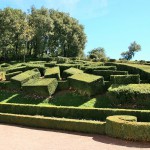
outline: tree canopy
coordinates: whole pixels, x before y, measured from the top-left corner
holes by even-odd
[[[92,49],[89,53],[89,58],[94,59],[92,58],[97,59],[101,59],[99,60],[104,59],[106,59],[105,49],[101,47],[96,48]]]
[[[136,51],[137,52],[141,50],[141,46],[134,41],[133,44],[132,42],[128,48],[129,50],[121,53],[121,56],[124,58],[122,59],[131,60],[134,56]]]
[[[5,60],[14,58],[15,59],[22,59],[22,56],[25,55],[29,57],[42,57],[45,52],[51,56],[77,57],[83,56],[83,51],[85,47],[86,40],[86,36],[84,32],[84,27],[74,18],[70,17],[70,15],[66,13],[57,11],[58,10],[48,9],[43,7],[39,9],[35,9],[37,8],[31,6],[30,13],[26,13],[19,9],[7,8],[0,10],[0,57]]]

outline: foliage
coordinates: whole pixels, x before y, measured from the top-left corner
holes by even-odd
[[[53,94],[54,94],[55,91],[57,87],[58,83],[56,79],[54,78],[50,79],[32,79],[22,85],[22,88],[23,92],[24,92],[28,94],[42,96],[47,97]]]
[[[141,50],[141,46],[134,41],[132,44],[131,42],[131,44],[128,48],[129,50],[125,52],[122,52],[121,55],[123,58],[123,59],[130,60],[134,57],[136,51],[137,52]]]
[[[80,74],[75,74],[69,77],[68,76],[69,85],[73,88],[80,92],[82,95],[86,95],[89,96],[94,95],[99,93],[103,93],[104,80],[102,76],[98,76],[84,73]]]
[[[38,57],[40,58],[47,54],[50,56],[79,57],[83,55],[83,52],[86,41],[86,36],[84,32],[84,27],[74,18],[70,17],[70,15],[66,13],[57,11],[58,10],[48,9],[43,7],[39,9],[32,7],[28,14],[24,13],[21,9],[8,8],[10,7],[0,10],[0,58],[3,60],[11,60],[9,59],[17,60],[17,59],[25,61],[26,57],[34,58]]]
[[[120,104],[123,105],[131,104],[136,106],[141,107],[150,106],[150,84],[130,84],[126,85],[112,85],[108,90],[108,95],[109,95],[112,102],[110,102],[116,105]]]
[[[135,141],[135,140],[140,141],[150,141],[150,133],[149,135],[150,129],[150,123],[148,122],[137,122],[137,118],[133,116],[119,115],[115,116],[111,116],[107,117],[106,122],[106,135],[123,139]]]
[[[102,59],[106,59],[105,49],[101,47],[97,47],[99,48],[92,49],[89,53],[89,58],[94,59],[94,58],[97,59],[101,60]]]

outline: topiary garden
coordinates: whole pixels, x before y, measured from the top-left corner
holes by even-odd
[[[36,61],[24,63],[10,63],[6,64],[2,63],[0,65],[0,112],[0,121],[6,123],[10,123],[38,127],[84,132],[101,134],[129,140],[150,141],[150,109],[150,66],[146,65],[111,62],[94,62],[82,60],[72,60],[68,58],[63,61],[55,58],[55,60],[47,61]]]

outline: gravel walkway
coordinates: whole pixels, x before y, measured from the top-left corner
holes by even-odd
[[[140,149],[150,150],[150,143],[130,142],[104,136],[91,134],[87,134],[72,132],[57,131],[51,130],[40,129],[23,127],[21,126],[8,125],[4,124],[0,124],[0,150],[130,150],[128,149],[135,150],[142,150]]]

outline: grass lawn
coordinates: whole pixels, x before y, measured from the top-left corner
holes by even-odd
[[[91,98],[86,96],[82,96],[77,93],[73,91],[65,91],[59,92],[55,95],[49,98],[43,98],[35,97],[37,98],[30,97],[21,93],[14,92],[10,91],[1,90],[0,93],[0,103],[11,103],[28,104],[32,104],[44,106],[67,106],[82,107],[99,108],[110,108],[111,106],[109,102],[109,99],[104,95],[100,95]]]

